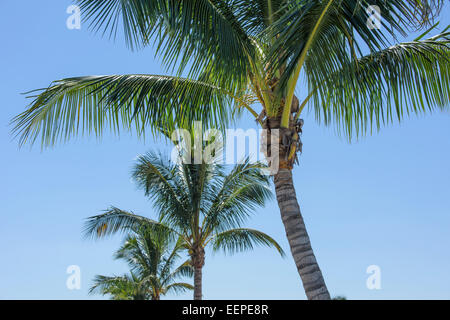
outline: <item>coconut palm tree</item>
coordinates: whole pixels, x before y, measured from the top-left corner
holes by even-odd
[[[256,207],[263,205],[272,195],[269,185],[269,177],[261,174],[259,164],[251,164],[248,159],[233,167],[229,174],[224,166],[212,163],[190,164],[180,161],[174,162],[160,154],[151,152],[139,157],[133,171],[133,178],[152,201],[159,217],[157,221],[113,207],[105,213],[89,218],[86,227],[86,235],[101,237],[128,228],[160,227],[179,237],[179,245],[186,249],[190,257],[190,265],[194,270],[194,299],[202,300],[202,272],[205,261],[205,250],[208,246],[214,251],[222,251],[232,253],[253,249],[256,244],[275,248],[283,256],[283,250],[273,238],[258,230],[243,228],[242,224],[247,220]]]
[[[173,236],[168,228],[160,225],[145,225],[138,228],[123,228],[128,234],[123,244],[114,255],[114,258],[126,261],[130,268],[130,273],[122,276],[109,276],[97,275],[94,280],[94,285],[90,288],[90,293],[98,293],[104,295],[109,295],[116,300],[160,300],[160,297],[168,293],[180,293],[194,288],[191,284],[183,282],[177,282],[180,278],[193,276],[193,269],[187,260],[176,268],[176,264],[180,257],[180,253],[184,250],[182,240],[174,241]]]
[[[94,279],[94,283],[89,292],[91,294],[97,293],[103,295],[109,295],[112,300],[160,300],[150,294],[152,289],[148,288],[148,284],[133,273],[132,273],[121,276],[109,276],[97,275]]]
[[[308,105],[321,123],[332,124],[350,138],[360,135],[412,113],[419,114],[445,108],[449,101],[449,33],[446,28],[429,38],[429,31],[438,29],[436,24],[429,27],[443,4],[442,0],[176,0],[77,0],[85,17],[94,30],[103,30],[115,35],[121,19],[127,43],[132,49],[154,44],[165,65],[176,72],[174,76],[158,75],[124,75],[79,77],[60,80],[37,92],[29,108],[14,119],[15,131],[22,143],[40,141],[45,147],[84,131],[100,134],[109,124],[115,131],[121,126],[142,136],[148,130],[155,133],[161,125],[168,130],[200,119],[204,126],[224,128],[237,110],[247,110],[261,126],[274,134],[275,138],[268,140],[266,154],[270,163],[275,166],[274,179],[278,204],[290,247],[308,299],[331,299],[313,250],[300,210],[294,187],[292,172],[302,145],[300,138],[303,122],[300,118]],[[396,39],[407,36],[410,31],[429,28],[415,39],[399,44]],[[379,9],[381,16],[379,27],[373,20],[373,8]],[[271,154],[269,145],[275,146],[278,152]]]

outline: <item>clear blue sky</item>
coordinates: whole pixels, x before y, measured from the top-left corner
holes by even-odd
[[[151,205],[130,181],[130,170],[135,156],[153,148],[160,148],[164,143],[151,141],[144,143],[126,134],[118,138],[107,134],[100,143],[94,138],[81,137],[42,152],[39,147],[19,149],[10,134],[9,120],[25,108],[27,101],[20,93],[47,86],[52,80],[79,75],[143,73],[162,74],[162,70],[151,49],[133,53],[126,48],[122,39],[114,42],[88,31],[84,24],[81,30],[67,30],[66,25],[68,0],[15,1],[2,0],[0,4],[0,28],[2,47],[0,51],[1,93],[0,124],[0,215],[0,299],[71,299],[102,298],[89,296],[87,292],[94,274],[119,274],[126,271],[126,266],[112,259],[113,252],[121,241],[120,237],[97,242],[82,240],[81,233],[83,219],[113,205],[144,215],[153,216]],[[351,299],[410,299],[425,298],[450,299],[450,231],[450,111],[418,118],[414,117],[351,144],[336,136],[333,129],[319,126],[310,114],[306,116],[303,139],[304,149],[300,166],[295,168],[294,176],[298,195],[314,249],[332,295],[344,295]],[[204,274],[204,298],[209,299],[305,299],[295,265],[290,257],[283,259],[269,249],[258,249],[251,252],[230,257],[218,254],[207,256]],[[277,205],[274,201],[258,212],[249,224],[270,234],[288,248]],[[66,268],[70,265],[80,265],[82,273],[82,289],[70,291],[66,287]],[[366,267],[374,264],[381,267],[381,290],[367,290],[366,285]],[[450,23],[450,9],[448,5],[441,16],[441,26]],[[245,118],[240,125],[245,128],[254,124]]]

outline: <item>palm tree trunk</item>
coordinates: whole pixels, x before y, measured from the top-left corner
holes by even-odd
[[[275,174],[274,179],[276,194],[281,216],[294,260],[303,283],[304,289],[309,300],[329,300],[330,296],[321,271],[317,262],[311,246],[310,240],[301,214],[294,187],[291,170],[286,168],[280,168],[277,174]]]
[[[202,270],[205,263],[205,252],[203,247],[199,245],[195,245],[193,250],[191,254],[191,262],[194,269],[194,300],[202,300]]]
[[[198,266],[194,268],[194,300],[202,300],[202,267],[198,267]]]

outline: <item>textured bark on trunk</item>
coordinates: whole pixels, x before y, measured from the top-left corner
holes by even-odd
[[[280,168],[278,172],[274,176],[274,180],[277,200],[280,210],[281,216],[289,243],[291,251],[299,273],[302,280],[305,292],[309,300],[329,300],[330,296],[320,269],[317,262],[311,246],[310,240],[301,214],[294,187],[291,170],[287,168]]]
[[[195,267],[194,270],[194,300],[202,300],[202,267]]]
[[[195,246],[191,254],[191,262],[194,269],[194,300],[202,300],[202,270],[205,263],[205,252],[203,247],[199,246]]]

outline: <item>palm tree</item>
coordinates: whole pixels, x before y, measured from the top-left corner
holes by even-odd
[[[110,295],[112,300],[148,300],[152,299],[154,300],[150,293],[151,289],[147,288],[147,284],[135,274],[131,273],[121,276],[110,276],[97,275],[94,279],[94,283],[89,292],[90,294],[97,293],[103,295]]]
[[[183,249],[183,241],[174,241],[173,236],[168,229],[160,225],[153,226],[145,225],[138,228],[124,228],[128,233],[124,243],[115,254],[114,258],[126,261],[130,268],[130,273],[122,276],[109,276],[97,275],[94,280],[94,285],[90,288],[90,293],[98,293],[104,295],[109,295],[116,300],[160,300],[160,297],[168,293],[178,293],[193,289],[192,284],[176,281],[180,278],[193,276],[193,269],[187,261],[176,267],[177,262]]]
[[[263,245],[276,248],[280,254],[284,255],[283,250],[273,238],[258,230],[242,228],[242,224],[249,218],[249,214],[258,206],[262,206],[272,194],[269,185],[269,178],[261,173],[259,164],[251,164],[248,159],[241,164],[234,166],[228,174],[225,167],[214,163],[188,164],[180,161],[174,162],[160,154],[151,152],[139,157],[133,171],[133,178],[152,201],[159,217],[158,222],[114,207],[103,214],[89,218],[86,227],[86,234],[101,237],[124,229],[150,227],[158,226],[179,237],[179,245],[186,249],[190,257],[190,264],[194,270],[194,300],[202,300],[202,272],[205,261],[205,250],[208,246],[214,251],[222,251],[232,253],[253,249],[254,245]]]
[[[154,44],[166,67],[176,70],[175,76],[149,75],[125,75],[80,77],[58,80],[46,89],[37,92],[29,108],[14,119],[15,129],[21,143],[40,141],[45,146],[67,139],[83,130],[100,134],[105,127],[135,129],[140,137],[148,130],[156,132],[161,126],[169,130],[200,120],[206,126],[224,128],[238,108],[246,110],[265,128],[279,137],[266,143],[278,145],[278,156],[266,152],[269,162],[277,164],[274,179],[278,204],[290,247],[308,299],[331,299],[313,250],[300,210],[293,183],[292,170],[302,146],[300,138],[303,122],[300,116],[309,104],[319,121],[339,127],[349,139],[413,113],[419,114],[444,108],[449,102],[449,33],[446,28],[433,37],[428,37],[429,32],[438,28],[435,24],[411,42],[395,43],[398,36],[406,37],[409,31],[428,28],[443,4],[442,0],[191,0],[157,0],[151,1],[129,0],[77,0],[92,29],[109,31],[114,35],[121,19],[128,44],[132,49]],[[371,5],[379,7],[382,17],[380,29],[371,26]],[[299,82],[301,95],[296,96],[295,91]]]

